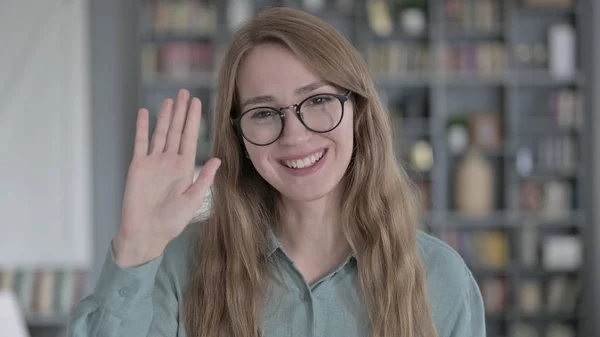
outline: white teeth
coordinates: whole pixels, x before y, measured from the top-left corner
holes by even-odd
[[[287,166],[291,168],[303,168],[312,166],[322,158],[324,154],[324,150],[320,152],[312,155],[302,159],[294,160],[287,160],[283,163]]]

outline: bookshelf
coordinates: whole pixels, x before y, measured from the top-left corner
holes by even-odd
[[[316,6],[313,11],[339,29],[363,54],[372,70],[389,110],[394,129],[398,155],[421,193],[423,209],[423,229],[452,245],[469,264],[484,296],[489,336],[583,336],[582,300],[589,288],[585,283],[582,251],[590,250],[585,239],[590,227],[590,211],[584,202],[589,161],[582,151],[590,148],[584,125],[592,113],[583,108],[588,85],[587,71],[581,57],[590,35],[582,32],[581,24],[586,18],[589,1],[499,0],[436,0],[404,2],[375,0],[287,1],[175,1],[145,0],[140,2],[140,51],[141,79],[139,96],[140,104],[156,112],[161,100],[183,87],[208,102],[208,129],[214,110],[215,84],[219,56],[233,28],[226,20],[245,16],[231,12],[228,3],[248,5],[251,12],[268,5],[282,5],[306,9],[311,5]],[[550,31],[559,24],[568,24],[576,34],[575,71],[562,73],[553,66],[554,56],[549,38]],[[475,173],[487,172],[486,179],[473,183],[475,175],[464,173],[468,163],[476,166]],[[198,166],[205,160],[210,136],[200,141]],[[466,186],[472,186],[481,196],[473,195]],[[564,6],[542,5],[551,2],[568,4]]]

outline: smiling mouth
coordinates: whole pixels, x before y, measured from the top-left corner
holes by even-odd
[[[296,169],[306,168],[310,167],[314,165],[321,160],[327,151],[327,149],[324,149],[311,155],[301,159],[280,161],[281,164],[289,168]]]

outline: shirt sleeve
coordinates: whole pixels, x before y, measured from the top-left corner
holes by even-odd
[[[79,301],[72,310],[67,330],[67,337],[106,337],[129,336],[134,337],[161,336],[176,337],[178,328],[179,303],[172,278],[161,256],[138,267],[123,269],[115,262],[112,248],[110,248],[94,290],[92,294]]]
[[[472,275],[469,275],[469,281],[466,292],[463,294],[463,298],[459,305],[459,310],[455,324],[449,337],[486,337],[485,314],[483,300],[478,286]]]

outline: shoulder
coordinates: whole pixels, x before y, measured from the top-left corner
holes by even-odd
[[[440,332],[451,328],[455,324],[459,314],[460,309],[469,309],[464,307],[466,303],[473,300],[468,297],[476,296],[480,296],[476,282],[472,274],[459,254],[447,244],[436,238],[421,231],[418,231],[417,238],[417,244],[425,270],[426,275],[427,289],[435,322]]]
[[[427,274],[427,278],[434,277],[444,277],[447,281],[459,286],[468,280],[471,274],[464,261],[460,255],[451,247],[441,240],[421,231],[417,231],[417,246]]]

